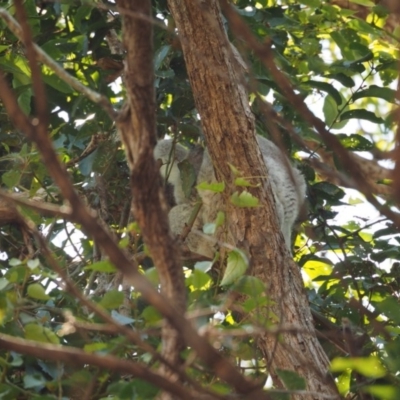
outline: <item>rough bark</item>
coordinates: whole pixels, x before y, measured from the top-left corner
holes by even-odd
[[[120,124],[122,138],[125,145],[128,161],[131,171],[131,183],[133,198],[133,209],[135,217],[140,226],[144,240],[149,249],[153,260],[159,272],[162,293],[170,300],[178,312],[183,314],[185,310],[185,290],[183,272],[179,260],[179,253],[169,230],[167,215],[167,209],[158,168],[153,156],[153,152],[156,141],[154,79],[153,68],[152,25],[147,20],[123,16],[124,31],[123,42],[128,55],[126,59],[125,81],[128,95],[128,105],[125,111],[125,115]],[[181,363],[180,354],[184,343],[179,333],[167,320],[163,329],[163,344],[162,355],[173,365],[178,367]],[[130,1],[120,0],[117,5],[131,12],[150,17],[151,9],[151,2],[142,0]],[[177,380],[177,375],[164,366],[163,372],[166,376]],[[169,398],[170,394],[164,393],[163,398]]]
[[[263,177],[268,175],[255,140],[254,120],[249,107],[248,97],[242,82],[241,69],[232,54],[232,48],[228,41],[221,22],[219,7],[215,0],[205,0],[200,3],[189,0],[169,0],[169,5],[177,26],[197,108],[201,116],[203,130],[214,166],[217,178],[224,181],[228,189],[225,196],[229,196],[233,178],[228,162],[239,167],[244,176]],[[328,360],[316,338],[311,315],[298,267],[285,249],[284,240],[279,230],[272,196],[270,190],[264,191],[259,188],[252,188],[251,192],[261,201],[262,207],[251,209],[241,209],[232,207],[226,201],[229,229],[232,233],[238,247],[247,251],[251,259],[251,273],[260,278],[269,285],[269,294],[275,305],[269,310],[279,316],[281,326],[291,325],[298,328],[298,334],[282,333],[277,342],[277,336],[265,335],[259,343],[260,348],[266,359],[275,384],[282,387],[277,373],[277,369],[292,370],[305,378],[310,395],[295,396],[291,398],[314,399],[315,393],[338,396],[333,380],[328,376]]]

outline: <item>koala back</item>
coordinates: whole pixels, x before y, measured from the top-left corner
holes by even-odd
[[[291,231],[305,200],[306,184],[302,174],[290,164],[289,160],[273,142],[257,134],[257,140],[268,172],[268,176],[275,202],[275,207],[279,223],[286,245],[289,250],[291,246]],[[180,171],[177,163],[187,160],[192,163],[197,171],[197,183],[205,182],[210,183],[216,182],[214,171],[210,156],[206,149],[200,157],[197,149],[195,153],[197,157],[191,155],[187,149],[171,140],[162,140],[157,145],[154,153],[156,158],[160,158],[163,163],[160,171],[165,176],[169,172],[168,181],[173,185],[175,201],[177,205],[171,209],[169,216],[172,231],[176,234],[181,234],[190,217],[193,204],[184,194]],[[202,206],[191,231],[186,238],[186,243],[191,251],[212,259],[217,243],[226,242],[231,243],[230,233],[220,227],[213,237],[206,237],[201,231],[204,224],[215,221],[218,211],[224,211],[223,199],[220,194],[209,190],[197,190],[202,202]],[[240,164],[235,166],[240,170]]]

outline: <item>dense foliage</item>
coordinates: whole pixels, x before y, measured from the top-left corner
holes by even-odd
[[[353,399],[365,391],[382,400],[400,399],[400,309],[399,304],[400,250],[398,226],[384,209],[380,217],[359,192],[350,191],[343,186],[360,189],[349,171],[343,168],[341,154],[334,154],[289,103],[263,64],[245,43],[228,30],[231,39],[250,67],[248,75],[252,90],[251,100],[259,134],[273,135],[257,94],[265,96],[283,121],[278,130],[286,148],[306,177],[308,184],[308,210],[294,243],[294,257],[302,271],[317,330],[332,367],[341,394]],[[365,19],[352,10],[344,9],[323,0],[237,0],[232,3],[259,40],[272,39],[276,63],[310,107],[339,139],[348,152],[360,155],[371,162],[382,175],[374,179],[367,196],[378,195],[379,205],[395,207],[397,199],[391,196],[390,162],[378,164],[394,147],[398,117],[394,111],[398,73],[398,32],[385,30],[388,9],[365,2]],[[75,297],[60,277],[60,270],[92,301],[108,312],[119,323],[140,332],[141,339],[156,349],[160,346],[160,314],[136,292],[130,290],[78,224],[19,205],[18,211],[36,226],[54,255],[59,271],[50,265],[37,238],[21,220],[0,224],[0,332],[16,337],[80,348],[90,353],[109,354],[157,367],[158,362],[145,348],[131,342]],[[49,132],[60,159],[66,164],[77,192],[113,232],[121,247],[140,260],[142,271],[156,285],[158,279],[130,210],[129,171],[115,125],[100,104],[96,104],[68,84],[48,66],[41,66],[50,113]],[[104,38],[110,30],[121,31],[120,17],[112,2],[46,2],[26,0],[25,4],[35,43],[82,84],[106,96],[118,110],[125,98],[122,80],[123,53],[115,54]],[[232,303],[232,290],[248,296],[239,309],[249,313],[268,302],[264,284],[251,277],[235,277],[233,284],[220,286],[223,274],[208,261],[185,265],[189,314],[220,350],[242,367],[246,374],[265,379],[269,373],[257,349],[255,337],[258,329],[271,328],[271,320],[240,320]],[[79,398],[150,399],[155,397],[159,389],[143,380],[88,365],[78,366],[42,360],[2,349],[0,353],[0,395],[1,399],[32,398],[44,399]],[[203,139],[180,45],[166,1],[154,0],[154,61],[157,98],[157,124],[159,137],[169,134],[188,146]],[[0,116],[0,173],[2,190],[30,199],[61,205],[63,200],[45,168],[35,146],[16,130],[2,106]],[[29,65],[21,42],[2,20],[0,35],[0,68],[18,98],[18,103],[28,116],[35,113]],[[188,375],[223,395],[231,389],[195,360],[187,349]],[[293,389],[303,389],[304,383],[287,374],[286,378]],[[13,2],[1,0],[0,5],[13,15]],[[228,263],[241,263],[232,257]]]

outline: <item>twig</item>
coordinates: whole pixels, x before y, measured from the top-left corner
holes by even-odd
[[[171,382],[140,363],[128,361],[111,355],[103,355],[92,354],[76,348],[41,343],[34,341],[14,337],[4,334],[0,334],[0,347],[6,350],[29,355],[41,359],[47,359],[58,362],[64,362],[70,364],[79,364],[83,365],[88,364],[94,365],[109,371],[110,370],[117,372],[132,374],[135,378],[139,378],[151,383],[178,396],[182,399],[188,399],[193,398],[194,394],[184,386],[175,382]]]
[[[31,200],[23,199],[20,194],[10,194],[0,189],[0,198],[3,198],[7,200],[12,204],[16,204],[22,206],[28,207],[36,211],[41,213],[46,216],[62,217],[66,219],[71,219],[71,208],[65,205],[61,206],[57,206],[53,204],[46,202],[40,202],[35,200]]]

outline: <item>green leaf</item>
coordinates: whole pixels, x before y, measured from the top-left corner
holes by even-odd
[[[50,329],[37,324],[32,323],[25,325],[24,330],[26,339],[46,343],[59,344],[59,339],[57,335],[52,331]]]
[[[310,80],[303,84],[306,86],[309,86],[325,92],[329,94],[336,103],[337,105],[341,105],[343,101],[342,97],[337,89],[331,84],[326,82],[322,82],[313,80]]]
[[[370,378],[380,378],[388,374],[380,361],[377,357],[372,356],[370,357],[364,357],[342,358],[340,357],[333,359],[330,369],[334,372],[339,372],[347,370],[345,369],[350,369],[354,370],[363,375]]]
[[[6,274],[6,278],[8,279],[10,283],[18,283],[22,284],[23,281],[29,276],[31,271],[27,269],[24,265],[18,265],[20,266],[13,267],[8,270]]]
[[[46,380],[42,375],[38,374],[28,374],[24,376],[23,380],[24,384],[23,385],[25,389],[29,389],[38,388],[42,389],[46,384]]]
[[[87,270],[91,270],[106,273],[115,273],[116,271],[116,269],[114,265],[108,260],[101,260],[103,261],[99,261],[87,266],[83,269]]]
[[[171,48],[171,46],[169,45],[164,45],[157,50],[154,57],[154,69],[157,70],[160,68],[164,60],[168,54]]]
[[[4,278],[0,278],[0,291],[1,291],[7,287],[9,283],[8,279]],[[1,310],[0,313],[1,315]]]
[[[237,167],[230,163],[228,163],[228,165],[233,174],[237,177],[237,176],[241,176],[242,173]]]
[[[321,6],[321,0],[300,0],[300,3],[311,7],[316,8]]]
[[[338,74],[333,74],[326,76],[329,78],[334,79],[341,83],[344,87],[349,88],[351,88],[355,86],[355,83],[353,79],[349,76],[343,73],[336,73]]]
[[[21,174],[22,173],[18,170],[17,169],[13,170],[10,170],[6,172],[2,175],[2,181],[7,187],[11,189],[17,186],[19,182]]]
[[[225,213],[222,211],[218,211],[217,216],[215,220],[215,229],[219,227],[224,225],[225,221]]]
[[[342,121],[350,119],[362,119],[367,120],[374,123],[381,124],[385,122],[382,118],[378,117],[373,112],[363,109],[359,109],[361,110],[352,110],[344,112],[340,117],[340,121]]]
[[[374,307],[375,307],[382,313],[395,322],[396,324],[400,324],[400,309],[399,305],[398,300],[393,297],[387,297],[380,302],[373,302]],[[399,253],[397,253],[398,257]]]
[[[355,101],[361,98],[370,97],[380,98],[385,100],[391,103],[395,103],[396,91],[392,89],[386,87],[382,87],[375,85],[371,85],[371,86],[364,90],[356,92],[352,96],[353,101]]]
[[[264,293],[266,293],[266,287],[264,283],[259,279],[255,277],[251,276],[242,276],[235,285],[234,290],[240,293],[248,295],[248,296],[257,297],[261,296]]]
[[[81,173],[85,176],[89,176],[93,171],[93,166],[99,149],[98,148],[95,150],[90,154],[78,163],[79,169]]]
[[[150,267],[145,271],[145,275],[148,280],[154,285],[156,286],[159,285],[160,281],[159,280],[159,276],[158,271],[156,267]]]
[[[182,118],[193,110],[195,106],[193,98],[191,96],[189,97],[179,97],[175,98],[170,108],[171,113],[177,118]]]
[[[282,370],[278,369],[277,372],[278,376],[282,379],[287,389],[292,390],[305,390],[306,388],[306,383],[304,379],[305,378],[303,378],[293,371],[286,370]]]
[[[101,305],[105,308],[108,309],[116,309],[123,303],[124,299],[124,294],[121,292],[117,290],[109,290],[111,291],[106,292],[104,296],[99,303]]]
[[[330,34],[332,39],[335,41],[341,52],[344,59],[353,61],[355,57],[354,56],[350,49],[350,44],[349,40],[351,40],[351,37],[347,37],[347,36],[338,31],[332,31]]]
[[[202,229],[204,233],[208,235],[212,235],[216,232],[216,228],[217,228],[215,223],[205,223]]]
[[[354,151],[364,151],[373,149],[373,143],[369,141],[369,140],[358,134],[349,134],[351,135],[343,134],[337,134],[336,136],[338,137],[343,146],[347,149]]]
[[[198,269],[193,269],[192,273],[188,279],[186,281],[186,285],[191,287],[192,290],[206,290],[210,288],[212,283],[212,279],[211,278],[207,273],[203,272]]]
[[[323,109],[324,116],[326,125],[330,126],[334,125],[332,126],[336,129],[340,129],[343,128],[346,124],[346,122],[344,122],[338,123],[339,110],[336,102],[332,96],[331,95],[327,95],[324,100]]]
[[[18,104],[22,110],[26,115],[29,115],[31,111],[31,102],[33,95],[31,90],[30,89],[23,91],[18,97]]]
[[[237,177],[236,179],[235,177],[234,183],[236,186],[243,187],[254,187],[248,180],[242,177]]]
[[[240,277],[243,276],[247,269],[249,264],[248,260],[244,253],[237,249],[232,251],[228,253],[227,266],[224,275],[220,284],[221,286],[230,285]]]
[[[18,266],[22,264],[22,261],[16,258],[13,258],[9,260],[8,264],[13,267],[14,266]]]
[[[344,197],[345,193],[342,189],[328,182],[321,182],[317,183],[312,186],[314,190],[318,191],[320,195],[324,198],[328,200],[335,201],[342,199]]]
[[[32,298],[40,300],[46,300],[50,299],[50,296],[46,294],[44,287],[41,284],[37,283],[33,283],[35,284],[30,284],[27,288],[27,294]]]
[[[202,182],[196,186],[198,190],[208,190],[213,192],[220,193],[224,191],[225,187],[225,183],[223,182],[216,182],[210,183]]]
[[[375,3],[373,1],[369,0],[350,0],[350,2],[356,4],[366,7],[374,7],[375,5]]]
[[[378,398],[382,400],[398,400],[400,397],[400,389],[395,387],[394,385],[369,385],[364,388],[365,392],[370,394],[374,396],[376,398]]]
[[[56,75],[54,74],[47,74],[49,75],[43,74],[42,77],[44,82],[58,91],[59,91],[65,94],[69,94],[74,92],[74,89],[63,80]]]
[[[40,262],[38,258],[36,258],[34,259],[28,260],[27,264],[28,268],[31,268],[29,269],[33,270],[39,267],[40,266]]]
[[[156,309],[152,306],[147,306],[143,311],[141,314],[141,315],[146,321],[147,322],[151,324],[153,323],[157,323],[162,319],[162,315],[159,313],[157,309]]]
[[[344,396],[348,392],[350,388],[351,378],[351,370],[347,368],[344,372],[337,377],[337,383],[338,389],[340,394]]]
[[[15,387],[11,385],[9,385],[5,383],[0,383],[0,393],[2,394],[2,398],[5,400],[11,400],[18,399],[18,397],[20,394],[20,388]]]
[[[247,191],[244,191],[239,194],[238,192],[233,193],[231,197],[230,198],[231,203],[238,207],[256,207],[259,205],[259,201],[258,198],[257,198]]]
[[[99,352],[100,351],[105,350],[110,346],[106,343],[99,342],[95,343],[91,343],[84,345],[84,351],[91,353]]]
[[[122,325],[126,325],[134,323],[135,321],[134,319],[121,314],[114,310],[112,310],[111,313],[112,318],[120,324]]]

